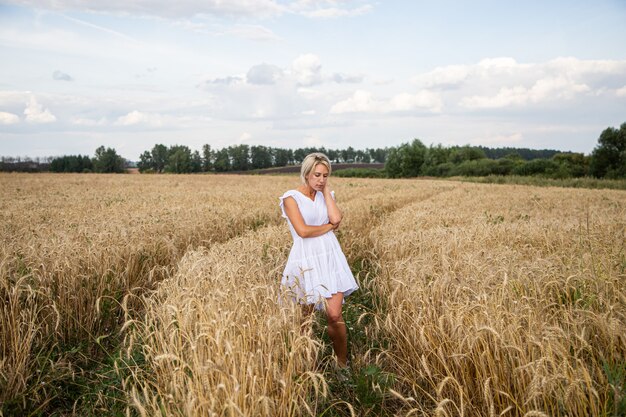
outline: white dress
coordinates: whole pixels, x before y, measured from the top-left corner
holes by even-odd
[[[303,238],[298,235],[285,213],[284,206],[284,198],[293,197],[297,204],[305,223],[312,226],[326,225],[329,221],[326,203],[322,192],[318,191],[313,201],[298,190],[290,190],[280,197],[280,205],[283,217],[287,219],[290,231],[293,238],[293,243],[281,281],[282,285],[291,293],[292,297],[305,304],[316,304],[318,308],[323,307],[323,300],[341,291],[346,297],[358,288],[357,284],[333,230],[317,237]],[[331,193],[334,200],[334,193]]]

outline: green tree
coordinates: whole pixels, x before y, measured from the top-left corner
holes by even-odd
[[[606,177],[609,178],[622,178],[626,177],[626,123],[623,123],[618,130],[610,126],[602,132],[598,140],[598,144],[594,149],[591,155],[590,166],[590,173],[594,176],[600,178]]]
[[[138,167],[140,172],[146,172],[152,170],[153,170],[153,164],[152,155],[149,151],[145,151],[139,157],[140,161],[138,163]]]
[[[65,156],[53,158],[50,164],[49,170],[52,172],[71,172],[75,173],[90,172],[92,171],[93,167],[91,159],[87,156],[75,155],[65,155]]]
[[[450,149],[449,162],[457,164],[466,161],[471,161],[486,158],[485,152],[481,149],[476,147],[472,147],[468,145],[460,147],[454,147]]]
[[[551,159],[533,159],[533,160],[518,164],[513,168],[512,172],[514,175],[529,176],[534,176],[553,177],[558,170],[559,166],[556,162]]]
[[[370,157],[372,162],[383,163],[385,163],[388,152],[388,149],[378,148],[374,149],[369,149],[369,151]]]
[[[191,171],[189,172],[197,173],[202,171],[202,158],[197,150],[195,150],[191,155]]]
[[[295,150],[293,154],[294,156],[294,161],[297,163],[301,163],[308,154],[308,153],[306,149],[299,148]]]
[[[272,166],[272,154],[269,147],[264,146],[252,146],[250,149],[250,161],[252,169],[260,169],[267,168]]]
[[[216,172],[225,172],[230,170],[231,168],[229,153],[227,148],[223,148],[215,152],[214,168]]]
[[[558,175],[560,178],[581,177],[587,175],[589,167],[589,159],[582,153],[576,153],[567,152],[555,154],[552,158],[559,166],[558,171]]]
[[[168,162],[169,155],[168,150],[166,146],[162,144],[158,144],[153,147],[151,152],[152,158],[152,166],[155,172],[162,173],[165,169],[165,167]]]
[[[192,172],[193,166],[191,150],[187,146],[181,145],[177,145],[169,147],[167,163],[165,170],[168,172],[177,173],[187,173]]]
[[[274,166],[279,167],[287,166],[289,164],[293,162],[293,151],[289,149],[274,148],[272,151],[273,155],[274,162]]]
[[[88,157],[90,156],[84,155],[82,157],[82,165],[81,172],[92,172],[93,170],[93,164],[91,158]]]
[[[355,162],[368,163],[370,162],[370,156],[368,152],[361,150],[357,150],[356,153],[355,158]]]
[[[237,171],[244,171],[250,169],[249,156],[249,146],[242,144],[228,147],[228,153],[230,157],[231,161],[231,166],[232,170]]]
[[[443,164],[449,161],[450,149],[443,147],[440,143],[436,146],[431,145],[427,150],[424,158],[424,162],[422,168],[422,174],[432,176],[440,176],[441,172],[439,165]]]
[[[328,149],[326,154],[331,162],[335,163],[339,162],[340,156],[340,151],[332,149]]]
[[[204,144],[202,150],[202,171],[205,172],[211,171],[213,168],[213,151],[211,150],[211,146],[208,144]]]
[[[486,176],[498,173],[497,172],[498,166],[498,161],[491,159],[483,158],[481,159],[467,160],[455,165],[450,174],[454,176]]]
[[[355,162],[356,155],[356,151],[350,146],[348,148],[341,151],[341,156],[344,162]]]
[[[499,159],[505,159],[516,162],[519,161],[524,161],[523,157],[518,153],[518,152],[514,151],[513,152],[505,154],[502,158],[496,158]]]
[[[388,175],[393,178],[408,177],[416,177],[420,175],[422,166],[424,162],[427,149],[425,145],[418,139],[414,139],[410,144],[406,143],[396,148],[391,148],[387,156],[385,164],[385,169]]]
[[[93,165],[95,172],[104,173],[118,173],[125,172],[124,165],[125,167],[125,160],[120,156],[117,153],[114,148],[106,148],[102,146],[96,149],[93,161]]]

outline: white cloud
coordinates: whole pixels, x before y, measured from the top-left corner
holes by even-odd
[[[570,57],[558,58],[542,63],[520,63],[509,57],[486,58],[473,65],[453,65],[442,67],[414,76],[411,80],[421,88],[442,90],[447,103],[458,103],[463,109],[489,109],[513,107],[524,107],[546,103],[573,101],[578,98],[592,95],[599,96],[605,94],[607,90],[617,89],[623,85],[623,80],[626,75],[626,60],[582,60]]]
[[[379,109],[379,103],[374,100],[370,92],[362,90],[356,90],[352,97],[336,103],[331,108],[330,113],[336,114],[362,112],[377,112]]]
[[[622,60],[582,60],[572,57],[560,57],[547,62],[544,66],[550,71],[557,72],[571,78],[586,77],[597,75],[624,75],[626,71],[626,61]]]
[[[121,126],[128,126],[141,125],[151,127],[163,127],[163,117],[159,114],[141,112],[137,110],[134,110],[125,115],[120,117],[116,120],[115,124]]]
[[[248,83],[255,84],[268,85],[275,84],[283,74],[283,72],[280,68],[276,66],[263,63],[259,65],[253,66],[248,72],[246,78]]]
[[[429,72],[415,76],[412,80],[415,84],[428,88],[438,87],[457,86],[467,79],[469,72],[469,67],[462,65],[451,65],[444,67],[438,67]]]
[[[9,125],[19,123],[20,120],[18,116],[12,113],[6,112],[0,112],[0,125]]]
[[[202,89],[210,90],[217,86],[238,86],[238,89],[245,88],[245,84],[252,85],[276,85],[276,90],[283,93],[287,90],[304,98],[317,98],[324,95],[319,91],[311,89],[310,87],[332,82],[339,84],[351,84],[363,82],[365,76],[342,73],[326,74],[322,71],[322,65],[318,56],[313,54],[304,54],[297,57],[287,69],[272,64],[264,63],[252,66],[244,77],[238,76],[229,76],[206,80],[197,86]]]
[[[313,54],[303,54],[294,60],[291,66],[291,72],[299,84],[304,86],[308,86],[321,83],[323,79],[321,69],[321,65],[319,57]]]
[[[490,74],[499,73],[505,73],[525,66],[526,65],[516,63],[516,60],[510,57],[498,57],[494,58],[487,58],[480,61],[476,66],[482,71],[489,72]]]
[[[387,100],[383,100],[375,99],[369,91],[361,90],[356,90],[352,96],[342,101],[335,103],[331,108],[330,112],[333,114],[356,113],[376,113],[380,114],[402,112],[425,111],[436,113],[441,111],[443,103],[439,94],[425,90],[423,90],[415,94],[404,93],[398,94]]]
[[[523,86],[507,87],[502,87],[496,95],[492,96],[474,96],[463,98],[460,103],[463,106],[470,109],[476,109],[499,108],[513,106],[520,106],[548,101],[567,100],[572,98],[579,93],[585,93],[590,91],[589,86],[582,84],[578,84],[564,77],[538,79],[533,86],[529,88]]]
[[[394,96],[389,102],[388,108],[385,110],[388,112],[397,112],[418,110],[422,109],[426,109],[432,112],[440,112],[443,105],[443,102],[438,94],[425,90],[423,90],[415,94],[403,93]]]
[[[536,102],[548,99],[570,99],[576,94],[588,92],[590,91],[590,87],[583,83],[579,83],[565,77],[558,76],[537,80],[530,90],[530,97],[531,101]]]
[[[3,91],[0,91],[0,106],[5,107],[14,106],[18,105],[21,107],[25,100],[29,100],[31,92],[27,91],[14,91],[7,90]]]
[[[625,86],[616,90],[616,95],[619,97],[626,97],[626,86]]]
[[[31,95],[29,101],[25,110],[24,109],[25,120],[30,123],[34,123],[38,124],[49,123],[56,121],[56,117],[47,109],[44,109],[43,106],[38,103],[34,95]]]

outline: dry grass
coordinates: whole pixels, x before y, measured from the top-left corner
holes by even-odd
[[[334,413],[336,400],[328,381],[319,335],[300,331],[300,310],[278,302],[278,279],[291,243],[277,205],[280,193],[297,185],[297,177],[194,176],[14,175],[0,175],[4,197],[0,202],[0,296],[5,300],[0,315],[0,411],[81,413],[62,401],[67,394],[60,385],[77,379],[90,364],[86,357],[124,352],[115,364],[123,409],[143,415],[314,415]],[[361,318],[370,341],[352,348],[356,368],[373,363],[396,375],[395,386],[385,396],[384,412],[403,415],[613,415],[625,390],[610,371],[624,367],[626,346],[625,241],[626,194],[621,192],[472,184],[437,181],[333,179],[346,218],[338,234],[350,262],[365,268],[360,275],[376,308]],[[368,347],[374,339],[384,352],[375,356]],[[98,397],[96,409],[107,411],[107,399]],[[364,412],[356,402],[342,408]]]

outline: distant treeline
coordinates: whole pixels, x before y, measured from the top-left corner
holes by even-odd
[[[509,147],[491,148],[482,146],[478,146],[477,149],[483,152],[486,158],[493,159],[498,159],[506,157],[510,155],[515,155],[527,161],[537,159],[550,159],[555,155],[564,151],[544,149],[542,150],[538,150],[526,148],[515,148]]]
[[[388,154],[397,148],[367,148],[363,150],[357,150],[351,147],[344,149],[331,149],[323,147],[314,147],[289,149],[261,146],[235,145],[219,149],[212,149],[210,145],[206,144],[202,147],[202,151],[192,151],[188,146],[178,145],[167,147],[161,144],[157,144],[151,150],[143,152],[137,165],[141,172],[152,172],[157,173],[166,172],[177,173],[245,171],[300,164],[306,155],[312,152],[321,152],[327,155],[332,163],[386,163]],[[535,150],[524,148],[451,147],[447,148],[453,153],[460,149],[462,153],[469,149],[475,150],[482,157],[496,158],[500,155],[509,155],[514,154],[526,160],[551,157],[560,152],[555,150]]]
[[[426,176],[446,177],[453,176],[478,176],[501,175],[538,176],[557,179],[574,178],[589,176],[614,179],[626,177],[626,122],[618,129],[610,127],[604,130],[599,137],[597,145],[589,156],[580,153],[544,151],[545,158],[526,160],[516,148],[500,148],[506,150],[504,155],[492,160],[488,155],[502,155],[501,151],[488,152],[489,148],[464,146],[447,148],[440,145],[427,147],[418,139],[389,150],[385,166],[385,175],[392,178]]]
[[[201,152],[182,145],[166,146],[158,143],[151,150],[147,150],[141,154],[137,163],[125,160],[116,153],[115,149],[100,147],[92,158],[87,155],[67,155],[56,157],[34,158],[0,157],[0,171],[29,172],[71,172],[78,173],[101,172],[123,172],[126,168],[136,166],[143,173],[162,173],[237,172],[300,164],[306,155],[312,152],[321,152],[326,154],[333,163],[385,163],[388,154],[393,148],[369,148],[358,150],[351,147],[344,149],[336,149],[309,147],[294,149],[288,149],[262,146],[236,145],[214,150],[209,144],[203,146]],[[477,147],[487,158],[496,158],[500,155],[516,154],[527,160],[549,157],[560,152],[555,150],[536,150],[524,148],[499,148]],[[456,149],[461,147],[452,147],[447,149]]]
[[[589,176],[600,178],[626,178],[626,122],[618,129],[610,127],[601,132],[597,145],[590,156],[579,153],[506,147],[494,148],[479,146],[457,146],[445,147],[440,144],[427,147],[419,139],[394,147],[359,150],[349,147],[345,149],[308,148],[289,149],[241,144],[213,150],[209,144],[203,145],[201,152],[182,145],[166,146],[158,143],[141,154],[136,165],[140,172],[164,173],[239,172],[300,164],[306,155],[312,152],[324,152],[333,163],[385,163],[384,171],[353,170],[346,172],[344,176],[405,177],[430,176],[442,177],[453,176],[479,176],[500,175],[543,176],[549,178],[575,178]],[[101,146],[96,151],[94,157],[79,155],[69,155],[53,158],[0,158],[0,171],[42,172],[48,170],[54,172],[124,172],[132,163],[123,159],[114,149]]]
[[[387,177],[396,178],[403,178],[423,176],[445,177],[460,176],[518,175],[522,176],[535,175],[543,175],[553,178],[560,178],[581,177],[589,175],[590,158],[581,153],[563,152],[552,153],[551,158],[538,158],[527,160],[514,150],[499,158],[495,159],[489,158],[484,148],[467,146],[446,148],[440,145],[427,147],[418,139],[414,139],[411,143],[406,143],[390,150],[385,166],[385,173]]]
[[[40,172],[49,171],[50,163],[53,158],[51,157],[39,157],[33,158],[27,157],[18,157],[2,156],[0,159],[0,171],[7,172]]]
[[[4,157],[0,157],[0,171],[9,172],[44,172],[71,173],[88,173],[92,172],[101,173],[122,173],[133,164],[118,155],[114,148],[107,148],[101,146],[95,150],[94,156],[90,157],[86,155],[66,155],[58,157],[30,158],[26,157],[22,158]]]
[[[235,145],[219,149],[212,149],[210,145],[206,144],[202,147],[202,152],[191,150],[188,146],[178,145],[167,147],[161,144],[157,144],[149,151],[143,152],[137,165],[140,172],[150,172],[159,173],[163,172],[180,173],[209,172],[237,172],[299,164],[310,152],[324,152],[333,163],[369,163],[373,162],[384,163],[389,149],[385,148],[356,150],[351,147],[342,150],[321,148],[299,148],[295,150],[263,146]]]

